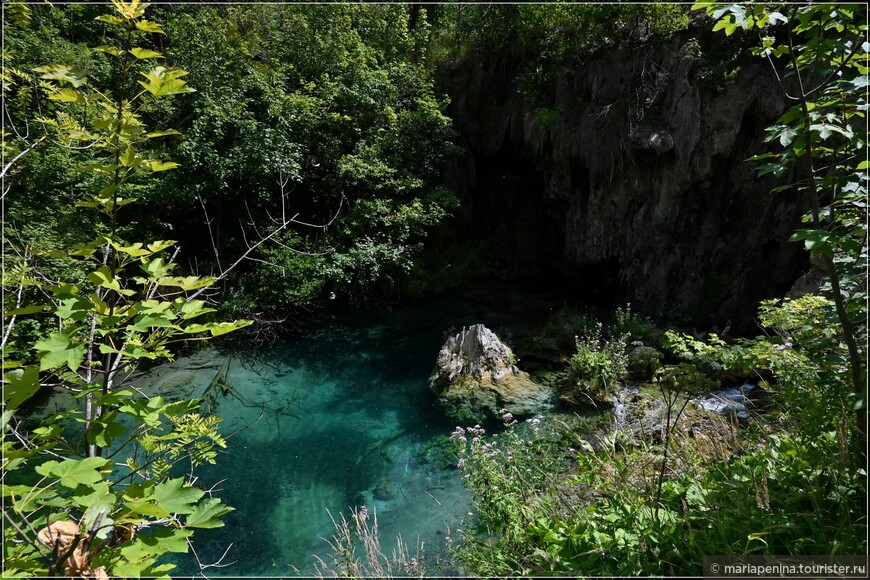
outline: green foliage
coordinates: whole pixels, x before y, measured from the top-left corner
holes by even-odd
[[[714,335],[705,342],[669,333],[669,343],[676,354],[688,352],[697,359],[709,361],[722,367],[743,372],[771,372],[777,380],[767,382],[767,388],[777,393],[776,404],[780,411],[810,437],[834,429],[842,430],[843,436],[857,427],[847,416],[853,409],[863,407],[864,403],[851,388],[850,375],[843,370],[849,367],[848,351],[844,343],[833,300],[810,294],[798,298],[762,302],[759,318],[770,334],[751,339],[740,339],[729,345]],[[854,448],[855,459],[864,454],[860,448]],[[845,450],[851,445],[847,438],[841,441]]]
[[[462,544],[457,547],[457,556],[471,571],[486,576],[501,576],[515,572],[528,573],[522,562],[522,556],[527,553],[525,531],[547,500],[545,492],[549,490],[553,480],[553,475],[561,466],[549,440],[541,434],[540,418],[528,419],[526,425],[521,426],[506,409],[501,411],[505,431],[487,438],[484,429],[478,425],[466,428],[457,427],[450,438],[455,444],[459,458],[458,467],[463,472],[466,485],[472,492],[474,500],[476,526],[466,528]],[[524,436],[520,433],[521,427],[525,427],[531,432]]]
[[[626,353],[626,343],[622,337],[610,338],[602,338],[602,325],[599,323],[588,336],[576,337],[576,351],[569,360],[569,370],[571,378],[575,381],[578,387],[595,393],[612,395],[616,393],[622,380],[627,376],[628,368],[628,357]]]
[[[628,348],[628,373],[630,378],[642,380],[649,378],[653,373],[661,368],[661,361],[664,355],[655,348],[646,346],[639,344],[634,344]]]
[[[609,333],[611,337],[620,337],[628,344],[636,342],[641,342],[647,345],[657,347],[661,345],[662,337],[661,333],[649,317],[633,312],[629,303],[624,307],[618,307],[615,312],[615,320],[609,329]]]
[[[737,527],[711,522],[702,528],[695,539],[699,550],[726,550],[715,553],[759,551],[770,554],[782,553],[801,554],[813,553],[858,554],[865,550],[866,541],[858,531],[866,522],[866,513],[861,505],[866,499],[865,476],[859,471],[830,468],[831,458],[839,456],[837,438],[833,432],[810,440],[801,436],[776,435],[766,438],[763,443],[734,458],[728,466],[717,462],[700,481],[694,503],[698,511],[724,509],[730,522],[741,522]],[[728,496],[733,498],[735,493],[745,497],[747,501],[728,504]],[[701,518],[693,513],[695,522]]]
[[[836,444],[831,438],[800,442],[786,436],[773,436],[746,447],[728,460],[717,460],[694,466],[691,472],[673,472],[665,483],[657,512],[650,503],[650,493],[623,478],[644,460],[641,450],[624,455],[587,448],[578,457],[576,485],[598,491],[571,515],[543,513],[529,529],[529,539],[537,559],[537,573],[572,573],[602,576],[653,575],[669,574],[684,575],[698,574],[707,554],[811,554],[815,553],[860,554],[865,544],[860,532],[864,488],[859,474],[819,469],[820,452],[836,452]],[[646,471],[645,477],[651,481],[655,473]]]
[[[81,197],[75,206],[97,215],[98,226],[90,241],[44,249],[46,255],[63,257],[77,267],[60,269],[80,275],[68,281],[51,280],[32,259],[28,246],[20,249],[17,273],[2,282],[15,290],[16,308],[7,311],[5,340],[17,334],[19,317],[50,314],[54,331],[33,342],[30,359],[5,366],[3,430],[4,517],[12,526],[4,526],[4,571],[8,576],[111,575],[134,577],[163,574],[174,566],[157,562],[165,552],[186,552],[193,529],[221,526],[219,518],[231,510],[216,498],[209,498],[187,478],[170,478],[172,466],[185,461],[191,469],[216,459],[214,448],[226,446],[217,431],[218,418],[198,415],[199,401],[164,402],[161,397],[141,398],[123,386],[125,376],[143,360],[171,359],[171,343],[217,336],[245,326],[248,321],[212,322],[200,317],[214,311],[196,297],[215,283],[215,278],[177,275],[169,250],[176,244],[172,241],[130,242],[124,239],[119,218],[121,208],[134,202],[137,185],[152,175],[178,166],[150,155],[149,141],[178,133],[171,129],[149,131],[144,117],[157,109],[156,101],[191,92],[180,69],[152,64],[163,55],[137,44],[162,31],[159,25],[143,18],[147,6],[136,1],[113,2],[117,15],[103,14],[96,19],[109,25],[105,40],[117,43],[95,49],[113,61],[118,80],[108,88],[98,84],[85,68],[60,64],[37,67],[41,91],[54,105],[38,118],[55,144],[84,144],[84,161],[76,167],[91,192]],[[29,430],[12,415],[17,408],[52,383],[85,401],[84,413],[74,408]],[[62,551],[55,524],[68,532],[65,542],[77,547],[74,555]],[[37,288],[41,301],[28,306],[24,300],[26,288]]]
[[[438,186],[445,156],[453,150],[451,122],[444,114],[447,98],[434,92],[432,68],[421,59],[427,39],[424,29],[411,30],[408,5],[360,5],[158,6],[165,23],[135,30],[144,37],[133,53],[106,46],[97,29],[84,24],[100,14],[96,6],[33,6],[31,24],[7,28],[4,76],[4,101],[14,134],[3,141],[8,157],[27,152],[11,169],[17,178],[6,200],[16,238],[37,241],[36,250],[89,241],[97,220],[71,213],[68,196],[101,190],[99,174],[70,171],[84,156],[43,137],[39,115],[77,139],[88,135],[77,131],[86,109],[87,87],[59,86],[55,101],[47,100],[31,70],[48,62],[62,62],[65,68],[41,72],[62,79],[85,79],[94,87],[113,86],[131,96],[143,91],[152,98],[135,113],[154,129],[152,139],[138,144],[130,154],[141,157],[141,169],[168,169],[172,166],[143,163],[173,157],[186,171],[168,171],[126,183],[128,196],[139,201],[119,216],[119,231],[134,239],[149,239],[171,230],[190,260],[205,272],[225,272],[227,256],[249,252],[256,259],[239,264],[228,278],[235,298],[228,306],[241,312],[283,311],[319,302],[329,296],[355,300],[395,283],[416,263],[424,237],[457,208],[456,196]],[[59,278],[74,277],[75,264],[39,257],[40,267]],[[184,99],[162,98],[186,81],[198,90]],[[138,69],[125,76],[112,67],[119,56],[128,56]],[[281,234],[253,250],[249,247],[281,225]],[[186,137],[160,132],[170,126]],[[175,78],[173,68],[190,72]]]
[[[272,219],[292,220],[281,240],[260,255],[254,284],[244,284],[248,307],[283,309],[286,304],[303,305],[331,295],[359,301],[380,284],[391,285],[412,267],[426,234],[458,206],[454,194],[438,186],[443,160],[453,149],[450,121],[443,113],[447,100],[433,93],[432,70],[418,60],[418,41],[409,32],[409,7],[402,5],[380,6],[364,5],[302,6],[265,5],[190,9],[177,14],[166,28],[174,35],[170,53],[184,65],[200,92],[191,100],[193,118],[180,153],[183,164],[192,171],[177,186],[202,216],[202,207],[216,218],[210,230],[220,252],[244,250],[245,235],[272,227]],[[234,215],[250,217],[244,235]]]
[[[535,110],[536,117],[543,126],[554,124],[565,111],[549,108],[553,81],[561,70],[575,66],[599,50],[667,40],[690,24],[687,7],[664,2],[628,3],[604,3],[554,2],[541,4],[496,5],[475,3],[467,4],[459,3],[445,4],[433,11],[433,29],[428,54],[436,62],[454,62],[479,59],[482,55],[520,64],[514,78],[518,91],[542,105]],[[492,65],[504,69],[504,63]]]
[[[322,296],[327,283],[322,274],[328,257],[314,248],[307,246],[301,236],[293,232],[284,232],[282,236],[276,236],[279,245],[271,246],[263,249],[264,262],[258,263],[249,284],[246,280],[239,280],[237,293],[244,295],[250,292],[258,297],[256,303],[258,307],[268,311],[280,311],[288,305],[297,306],[306,306]],[[235,307],[242,309],[248,306],[249,298],[245,298]]]
[[[470,533],[458,551],[470,573],[485,575],[548,575],[617,576],[698,575],[708,554],[862,554],[866,549],[865,527],[866,476],[862,470],[839,468],[840,444],[835,431],[811,437],[785,433],[767,434],[746,432],[733,453],[721,442],[712,442],[715,452],[702,454],[698,436],[687,436],[678,430],[673,436],[670,465],[658,496],[655,489],[662,449],[657,445],[638,445],[614,450],[612,436],[596,449],[584,439],[572,443],[579,451],[569,477],[561,466],[544,465],[536,477],[547,485],[528,488],[526,502],[502,491],[500,475],[509,463],[499,455],[474,465],[466,478],[480,513],[497,513],[504,519],[488,528],[488,535]],[[479,446],[493,445],[481,437]]]
[[[622,42],[636,42],[648,40],[652,37],[666,39],[689,24],[686,8],[663,2],[635,4],[582,4],[567,2],[558,2],[544,5],[528,5],[506,6],[463,4],[443,8],[437,15],[434,37],[448,49],[452,48],[455,58],[486,49],[503,47],[512,41],[519,41],[525,48],[538,54],[542,68],[570,63],[590,54],[603,46],[612,46]]]
[[[668,365],[655,370],[652,382],[661,389],[677,393],[711,393],[720,387],[719,383],[702,372],[694,365],[690,363],[680,363],[676,365]]]
[[[668,533],[678,536],[679,523],[671,512],[660,512],[658,520],[654,517],[646,494],[624,478],[633,470],[631,462],[639,458],[618,455],[612,452],[596,451],[586,441],[581,441],[582,451],[578,455],[578,474],[573,483],[581,488],[587,487],[601,495],[589,503],[577,507],[575,512],[566,517],[553,510],[538,517],[528,531],[530,541],[536,548],[536,567],[540,573],[561,572],[600,576],[629,576],[662,574],[663,570],[653,555],[662,547],[667,546]]]
[[[597,444],[571,438],[570,432],[554,439],[580,448],[568,477],[562,464],[541,462],[535,454],[493,454],[497,440],[487,441],[479,428],[456,430],[454,439],[461,442],[466,480],[487,533],[470,531],[458,552],[471,573],[486,575],[698,575],[708,554],[861,554],[866,552],[866,474],[860,430],[853,409],[861,404],[850,386],[849,359],[834,302],[822,296],[807,295],[794,299],[767,301],[760,306],[759,320],[766,334],[729,343],[712,334],[705,341],[668,331],[664,346],[686,362],[657,369],[653,377],[673,423],[659,438],[624,440],[625,434],[583,435]],[[755,416],[739,436],[723,419],[705,415],[688,401],[689,393],[715,390],[717,386],[698,366],[739,374],[772,377],[761,384],[771,397],[767,414]],[[584,373],[597,366],[602,346],[600,328],[581,342],[584,348],[576,363]],[[529,479],[515,490],[508,476],[514,462],[530,461]],[[515,442],[508,449],[536,449],[536,443]]]
[[[857,397],[866,399],[866,326],[867,201],[867,145],[866,90],[870,65],[868,61],[867,24],[864,11],[856,5],[803,5],[769,4],[737,5],[724,3],[696,5],[695,9],[704,9],[716,22],[712,30],[723,30],[729,36],[739,29],[757,32],[759,42],[752,52],[769,61],[785,95],[793,104],[767,131],[766,142],[777,144],[774,149],[755,156],[751,160],[762,162],[757,173],[784,177],[797,168],[798,181],[777,187],[775,191],[794,190],[810,202],[804,221],[809,227],[796,231],[791,241],[802,241],[811,254],[813,264],[829,281],[829,296],[833,300],[848,358],[852,389]]]

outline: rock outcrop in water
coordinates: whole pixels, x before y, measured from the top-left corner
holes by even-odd
[[[430,384],[448,415],[460,422],[479,421],[489,417],[498,417],[500,409],[505,408],[516,415],[532,414],[549,408],[554,395],[550,389],[531,380],[528,374],[515,367],[516,359],[510,348],[506,345],[490,330],[482,324],[476,324],[447,339],[439,352],[436,367],[430,379]]]

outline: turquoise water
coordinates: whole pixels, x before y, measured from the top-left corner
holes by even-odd
[[[272,576],[313,574],[316,555],[326,558],[334,530],[331,518],[363,505],[377,513],[382,546],[389,554],[398,535],[410,546],[421,543],[430,574],[439,575],[451,572],[436,565],[443,560],[447,535],[458,528],[469,509],[469,497],[454,466],[433,440],[443,440],[455,427],[440,411],[426,383],[438,351],[448,332],[480,321],[507,335],[534,321],[526,302],[500,298],[488,306],[466,299],[449,300],[372,315],[335,319],[294,340],[246,354],[223,354],[210,348],[156,369],[142,380],[162,394],[178,397],[199,397],[227,361],[226,376],[232,393],[216,400],[215,413],[223,418],[221,434],[232,435],[216,466],[200,469],[200,483],[237,509],[224,518],[225,528],[196,531],[195,546],[200,562],[215,562],[232,545],[223,562],[233,566],[209,570],[209,576]],[[176,575],[197,573],[194,561],[180,561]]]
[[[151,369],[133,383],[146,394],[174,400],[201,397],[218,373],[225,372],[229,393],[214,400],[213,413],[222,418],[221,432],[228,440],[228,448],[220,451],[216,465],[199,467],[197,484],[236,509],[224,517],[224,528],[197,530],[193,544],[200,561],[207,564],[222,560],[226,567],[206,569],[208,577],[285,577],[313,575],[317,556],[329,561],[329,540],[335,532],[332,518],[349,517],[351,508],[365,507],[377,514],[382,552],[391,553],[398,535],[413,552],[418,544],[429,576],[462,574],[447,562],[447,542],[468,519],[470,500],[447,439],[457,424],[445,418],[427,384],[439,350],[445,339],[465,326],[483,322],[516,349],[522,367],[531,370],[519,347],[567,300],[548,291],[499,288],[375,313],[321,318],[315,330],[270,346],[254,345],[229,349],[208,347]],[[33,413],[32,420],[83,403],[61,390]],[[173,576],[197,575],[200,570],[193,556],[178,555]]]

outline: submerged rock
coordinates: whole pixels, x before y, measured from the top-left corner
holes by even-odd
[[[391,501],[396,498],[397,492],[396,484],[393,481],[385,480],[379,483],[375,488],[373,492],[373,497],[380,501]]]
[[[499,416],[499,410],[505,408],[516,415],[533,414],[550,408],[554,396],[553,389],[530,380],[529,375],[516,367],[516,358],[510,348],[506,345],[490,330],[481,324],[476,324],[449,338],[440,350],[435,369],[430,379],[430,384],[448,415],[459,421],[475,421]]]

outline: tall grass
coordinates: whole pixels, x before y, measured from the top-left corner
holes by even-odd
[[[366,506],[352,509],[350,520],[341,513],[338,521],[330,514],[335,530],[335,534],[332,539],[327,541],[332,549],[328,561],[317,556],[315,565],[317,577],[369,578],[424,577],[425,573],[422,556],[422,545],[417,545],[412,556],[401,537],[396,538],[396,547],[388,554],[381,548],[376,511],[369,512]]]

